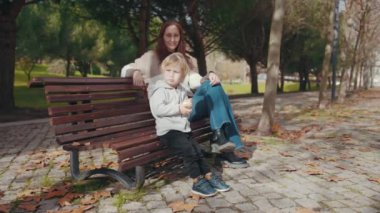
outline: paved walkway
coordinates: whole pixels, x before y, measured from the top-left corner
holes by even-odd
[[[380,212],[380,89],[358,94],[344,105],[325,111],[310,110],[317,100],[317,93],[288,94],[279,96],[276,107],[282,128],[278,134],[285,140],[275,137],[257,137],[249,133],[249,127],[258,122],[262,98],[243,98],[233,100],[233,107],[242,121],[244,140],[258,142],[258,147],[249,163],[251,167],[244,169],[223,169],[224,178],[234,189],[211,198],[196,200],[188,196],[192,181],[184,177],[166,184],[152,179],[148,182],[144,192],[131,195],[120,189],[120,185],[114,182],[101,187],[98,191],[111,191],[113,196],[99,196],[87,212],[173,212],[169,205],[179,200],[187,204],[198,204],[192,212],[345,212]],[[10,208],[14,212],[26,212],[29,207],[29,211],[41,212],[78,209],[84,198],[79,199],[60,209],[59,196],[48,199],[43,194],[54,186],[70,179],[70,173],[68,165],[69,155],[55,144],[52,131],[45,119],[37,122],[6,124],[0,124],[0,212]],[[88,166],[107,164],[117,158],[110,150],[96,150],[81,156],[81,161]],[[41,197],[33,201],[21,197]],[[30,207],[27,202],[38,203]],[[81,183],[76,186],[77,190],[81,187]]]

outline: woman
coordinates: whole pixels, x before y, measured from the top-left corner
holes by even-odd
[[[174,52],[179,52],[186,56],[187,62],[191,71],[186,77],[183,84],[195,92],[192,98],[193,99],[192,112],[189,118],[191,122],[206,117],[210,117],[210,124],[213,131],[212,142],[212,152],[219,153],[221,158],[224,163],[233,168],[240,168],[249,166],[246,161],[235,156],[233,150],[245,152],[245,148],[239,136],[238,129],[228,98],[220,84],[220,78],[213,72],[209,72],[207,76],[203,78],[199,75],[196,65],[196,60],[192,57],[186,54],[186,45],[184,37],[184,32],[180,24],[175,21],[166,21],[162,26],[157,41],[156,48],[147,52],[134,62],[123,67],[122,72],[122,77],[133,77],[133,84],[139,86],[143,86],[151,81],[155,81],[152,78],[160,74],[160,65],[164,58]]]

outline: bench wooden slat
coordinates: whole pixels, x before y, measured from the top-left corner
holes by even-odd
[[[73,134],[67,135],[57,136],[57,142],[61,145],[67,143],[83,140],[101,136],[107,136],[111,139],[112,138],[114,133],[123,132],[128,130],[151,126],[154,124],[154,120],[145,120],[147,121],[138,122],[130,124],[118,126],[114,126],[109,128],[99,129],[95,131],[84,132],[80,134]]]
[[[130,85],[126,85],[124,82],[123,84],[115,85],[98,84],[94,85],[84,85],[86,86],[78,85],[55,85],[45,86],[45,94],[64,93],[70,93],[91,92],[102,92],[119,91],[136,90],[140,90],[141,88],[136,86]]]
[[[139,165],[143,165],[156,160],[162,158],[169,156],[171,154],[169,150],[161,150],[156,152],[147,154],[147,155],[139,157],[139,158],[132,159],[125,161],[119,163],[119,171],[125,171],[133,168]]]
[[[51,125],[58,125],[68,123],[78,122],[91,120],[105,118],[117,116],[121,116],[132,113],[141,113],[142,117],[144,117],[144,113],[148,113],[147,108],[148,107],[142,107],[136,108],[138,107],[131,107],[133,108],[126,109],[122,109],[100,110],[93,112],[84,113],[71,115],[67,116],[52,117],[50,120]]]
[[[95,103],[81,104],[62,106],[57,106],[49,107],[48,111],[49,115],[50,116],[54,117],[62,115],[66,115],[67,113],[71,113],[81,111],[100,110],[104,109],[125,108],[140,108],[140,107],[149,109],[148,101],[129,100],[125,100],[123,101],[108,102],[102,103]]]
[[[135,98],[141,96],[142,98],[143,94],[141,91],[130,91],[126,92],[104,93],[99,93],[79,94],[63,94],[47,95],[46,98],[49,103],[68,102],[88,101],[93,100],[91,101],[98,100],[121,99],[126,98]]]
[[[35,86],[60,85],[69,85],[74,84],[81,85],[102,84],[132,84],[133,82],[132,78],[96,78],[88,77],[84,78],[70,77],[63,78],[59,77],[34,77],[30,83],[30,86],[37,85]]]
[[[146,113],[142,114],[134,114],[122,116],[115,118],[107,118],[95,120],[94,122],[86,123],[81,123],[74,125],[70,124],[69,126],[68,124],[58,125],[54,128],[55,132],[56,135],[60,135],[70,133],[75,133],[80,131],[97,129],[116,125],[121,125],[127,123],[153,119],[152,115],[149,113]]]

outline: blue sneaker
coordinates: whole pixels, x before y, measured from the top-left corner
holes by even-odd
[[[221,178],[220,180],[220,177],[214,174],[212,174],[211,177],[210,181],[209,179],[208,181],[214,189],[215,189],[220,192],[225,192],[231,189],[231,187],[225,183]]]
[[[208,197],[213,196],[218,193],[217,192],[216,189],[214,189],[212,185],[204,178],[200,178],[197,182],[193,184],[192,191],[192,193],[205,197]]]

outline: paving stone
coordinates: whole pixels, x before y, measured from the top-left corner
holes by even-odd
[[[39,203],[39,206],[36,212],[39,213],[44,213],[50,211],[56,211],[60,208],[59,207],[57,204],[59,199],[57,198],[51,198],[53,199],[43,200]]]
[[[226,200],[229,202],[234,204],[237,203],[245,202],[246,200],[245,198],[240,195],[237,191],[231,190],[232,191],[224,192],[223,194]]]
[[[152,213],[172,213],[173,212],[171,208],[164,208],[162,209],[155,209],[150,212]]]
[[[239,204],[236,204],[235,207],[241,211],[247,211],[247,212],[256,210],[258,209],[257,207],[250,203],[243,203]]]
[[[256,205],[259,209],[260,210],[266,212],[274,208],[268,200],[264,198],[260,198],[262,199],[259,199],[255,201],[254,200],[254,205]]]
[[[161,201],[163,199],[161,195],[159,194],[148,194],[147,196],[146,194],[143,198],[143,200],[144,202],[149,201]]]
[[[331,208],[337,208],[346,207],[346,205],[341,202],[333,200],[334,201],[323,201],[321,202]]]
[[[271,203],[276,207],[281,209],[283,208],[287,208],[294,207],[296,205],[294,201],[290,199],[286,198],[282,198],[284,199],[269,199],[270,203]]]
[[[154,209],[165,208],[166,206],[166,202],[162,201],[148,201],[146,204],[147,209]]]
[[[356,213],[356,211],[349,208],[336,208],[332,209],[333,212],[337,212],[348,213]]]
[[[295,202],[302,206],[306,208],[311,208],[309,209],[317,208],[321,207],[319,203],[314,200],[310,199],[299,199],[295,200]]]
[[[380,205],[379,208],[375,209],[376,208],[369,207],[355,208],[354,210],[361,213],[379,213],[380,211]]]
[[[229,208],[220,208],[219,210],[218,208],[216,212],[221,213],[238,213],[238,211],[233,210]]]
[[[225,200],[220,198],[216,198],[212,197],[213,198],[207,198],[206,200],[209,206],[214,209],[217,208],[226,207],[230,207],[231,205],[230,203]]]
[[[209,206],[205,205],[200,205],[196,207],[193,209],[193,212],[196,213],[207,213],[212,212],[212,210]]]
[[[131,210],[136,210],[140,209],[144,207],[142,203],[141,202],[137,202],[133,201],[128,203],[127,203],[122,206],[122,209],[124,209],[128,211]]]

